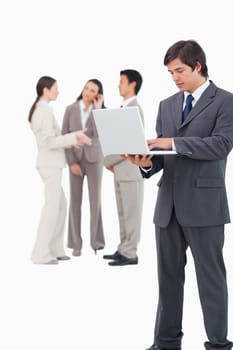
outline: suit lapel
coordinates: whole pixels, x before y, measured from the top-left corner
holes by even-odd
[[[177,131],[180,127],[182,122],[182,118],[183,102],[183,93],[178,93],[175,97],[173,101],[172,102],[172,111],[173,115],[172,118],[175,124]]]
[[[197,102],[193,109],[191,111],[188,117],[180,126],[180,128],[184,127],[185,126],[189,123],[203,111],[207,106],[213,102],[213,97],[215,96],[217,88],[213,83],[211,83],[208,88],[204,91],[200,98]]]
[[[91,127],[92,129],[93,119],[93,115],[92,111],[91,111],[89,116],[86,122],[86,128],[90,129]]]
[[[81,115],[80,108],[80,103],[78,102],[74,104],[74,115],[78,116],[76,117],[77,129],[78,130],[82,129]]]

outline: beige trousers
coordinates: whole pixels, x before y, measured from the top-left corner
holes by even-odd
[[[120,234],[120,243],[117,250],[124,256],[128,258],[135,258],[137,255],[137,248],[140,238],[142,213],[143,203],[144,181],[115,181],[115,190],[117,206],[119,222]]]
[[[34,263],[44,263],[56,258],[65,254],[64,247],[64,231],[66,212],[66,199],[62,187],[62,168],[39,168],[38,171],[44,184],[44,189],[45,201],[42,210],[36,238],[31,258]]]

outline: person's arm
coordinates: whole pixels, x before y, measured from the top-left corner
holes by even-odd
[[[103,163],[106,168],[111,168],[125,160],[121,157],[123,156],[117,155],[108,155],[104,157]]]
[[[174,138],[165,138],[163,137],[162,128],[162,118],[161,114],[162,114],[161,110],[162,110],[161,106],[161,102],[160,104],[157,118],[156,125],[156,130],[157,138],[147,140],[148,145],[150,149],[158,149],[171,150],[175,150]]]
[[[69,126],[69,119],[70,117],[69,110],[70,109],[66,108],[65,113],[63,119],[62,130],[62,134],[64,135],[70,133]],[[76,163],[76,159],[75,155],[74,150],[73,148],[68,148],[70,149],[65,149],[65,154],[67,162],[70,165]]]
[[[64,135],[60,135],[60,130],[58,125],[53,115],[52,110],[48,107],[40,107],[35,110],[32,122],[32,127],[35,133],[40,132],[41,141],[45,144],[47,148],[53,150],[53,149],[68,148],[74,146],[78,147],[84,144],[91,144],[91,140],[85,135],[84,130],[78,131]]]
[[[41,123],[42,137],[43,141],[49,149],[51,149],[66,148],[71,147],[77,144],[77,138],[76,133],[71,133],[64,135],[57,135],[57,131],[54,126],[54,121],[55,123],[54,117],[52,111],[49,110],[51,109],[41,109],[37,111],[37,115],[34,117],[39,119],[41,116]],[[42,114],[42,116],[39,115]]]
[[[228,96],[216,113],[217,114],[214,126],[210,134],[210,136],[206,137],[190,136],[192,137],[178,137],[174,138],[174,142],[176,150],[179,154],[184,155],[188,157],[193,159],[204,160],[212,160],[225,159],[231,150],[233,146],[233,96]]]
[[[142,155],[133,155],[125,154],[127,155],[122,155],[123,158],[128,160],[133,164],[138,167],[141,172],[142,176],[146,178],[149,177],[149,174],[152,168],[152,156]]]
[[[161,170],[163,166],[163,156],[145,155],[131,155],[125,154],[127,155],[122,155],[123,158],[129,160],[133,165],[138,166],[142,176],[145,178],[149,178],[150,177]]]
[[[164,156],[158,156],[156,155],[152,157],[151,161],[152,163],[150,167],[140,167],[141,173],[144,178],[149,178],[160,171],[162,168],[163,170],[163,164]]]
[[[146,167],[142,166],[141,167],[140,169],[143,177],[148,178],[149,178],[158,172],[163,168],[164,161],[164,157],[162,156],[153,156],[151,159],[151,164],[149,168],[148,165]],[[158,113],[156,121],[156,133],[160,138],[162,135],[162,131],[161,112],[161,107],[160,109],[161,104],[160,104]],[[153,149],[155,147],[156,149],[156,146],[151,146],[150,144],[150,140],[147,140],[147,141],[149,148]]]
[[[206,137],[194,136],[189,136],[169,138],[158,138],[150,141],[150,148],[155,147],[166,149],[170,149],[173,141],[177,153],[192,159],[205,160],[212,160],[225,159],[233,147],[233,95],[228,94],[216,112],[216,118],[213,114],[209,116],[213,119],[208,120],[208,112],[205,116],[206,120],[202,119],[203,127],[204,128],[210,127],[210,135]],[[200,135],[200,130],[197,131]],[[201,122],[200,127],[201,129]]]

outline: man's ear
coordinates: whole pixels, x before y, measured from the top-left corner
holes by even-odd
[[[201,64],[198,60],[196,63],[196,68],[198,73],[202,72],[201,71],[201,67],[202,68]]]
[[[133,88],[135,92],[136,86],[136,82],[134,81],[129,84],[133,87]]]

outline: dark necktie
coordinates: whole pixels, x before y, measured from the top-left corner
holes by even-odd
[[[191,94],[187,96],[186,101],[185,107],[183,111],[183,121],[185,121],[189,114],[192,108],[192,102],[194,98]]]

